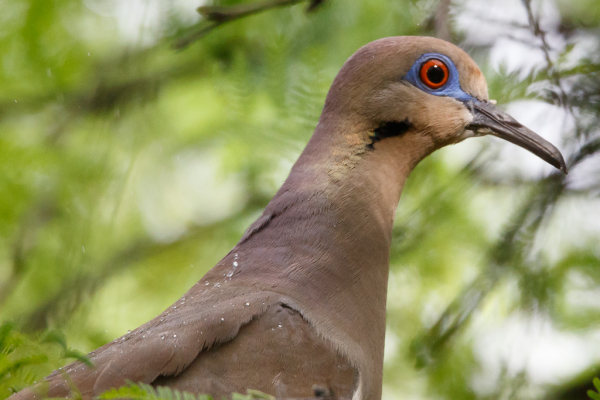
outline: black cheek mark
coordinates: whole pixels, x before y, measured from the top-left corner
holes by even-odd
[[[403,121],[395,121],[385,122],[375,129],[370,137],[372,141],[366,146],[370,150],[374,150],[374,144],[386,138],[400,136],[407,132],[411,128],[411,124],[407,118]]]
[[[333,391],[319,385],[313,385],[312,390],[313,388],[314,397],[321,398],[329,398],[333,397]]]

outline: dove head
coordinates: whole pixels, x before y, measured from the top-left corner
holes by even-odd
[[[390,37],[371,42],[360,49],[348,59],[335,79],[328,94],[321,120],[325,122],[329,118],[346,121],[358,137],[350,139],[354,146],[365,145],[371,150],[376,151],[387,146],[401,146],[411,143],[420,160],[433,151],[447,145],[459,142],[470,137],[490,134],[502,138],[528,150],[552,165],[566,173],[566,165],[558,149],[535,133],[522,125],[489,101],[486,81],[477,64],[460,48],[443,40],[427,37]]]

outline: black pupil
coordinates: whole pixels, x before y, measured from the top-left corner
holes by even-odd
[[[438,65],[433,65],[428,69],[426,74],[429,81],[435,84],[439,84],[443,81],[445,77],[445,73],[443,69]]]

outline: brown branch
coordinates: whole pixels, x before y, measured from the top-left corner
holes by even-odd
[[[440,0],[435,10],[434,21],[434,26],[436,37],[448,41],[452,42],[452,32],[450,26],[450,12],[451,0]]]
[[[166,38],[154,46],[136,50],[126,54],[107,59],[94,67],[95,74],[87,78],[88,85],[64,89],[58,96],[54,93],[45,93],[28,97],[21,97],[16,105],[12,99],[0,101],[0,119],[5,115],[29,115],[51,104],[59,104],[68,114],[72,109],[78,115],[84,112],[100,114],[113,111],[117,107],[125,106],[138,99],[153,98],[166,80],[176,77],[181,79],[198,74],[198,68],[189,68],[188,64],[176,64],[156,69],[144,76],[128,74],[132,65],[152,63],[152,57],[164,46],[173,46],[173,38]],[[179,48],[185,47],[222,24],[270,9],[308,1],[307,12],[315,9],[326,0],[269,0],[239,6],[223,7],[201,7],[202,12],[206,14],[205,19],[188,30],[188,34],[176,40],[174,47]],[[49,143],[54,143],[64,130],[66,122],[58,125],[49,135]],[[224,20],[217,23],[219,18]]]
[[[276,0],[258,1],[253,3],[241,4],[226,7],[220,6],[202,6],[197,8],[197,10],[206,20],[218,23],[222,23],[231,21],[275,8],[293,5],[305,0]]]
[[[539,38],[541,42],[541,46],[539,46],[543,53],[546,61],[549,74],[551,77],[553,82],[557,87],[559,92],[558,97],[561,106],[562,106],[568,111],[573,113],[568,101],[568,96],[563,86],[560,74],[556,68],[550,56],[550,51],[551,49],[546,38],[546,32],[540,28],[539,19],[535,16],[531,7],[531,0],[522,0],[522,1],[527,13],[529,24],[535,36]]]
[[[224,7],[222,6],[202,6],[197,9],[204,19],[191,29],[192,31],[176,41],[174,47],[178,49],[184,48],[207,34],[211,31],[228,22],[234,21],[245,17],[266,11],[276,8],[298,4],[307,0],[264,0],[251,3]],[[314,10],[326,0],[308,0],[309,3],[306,12],[310,12]]]

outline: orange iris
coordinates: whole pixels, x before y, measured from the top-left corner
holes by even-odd
[[[428,87],[432,89],[437,89],[445,85],[448,79],[449,75],[448,68],[445,63],[437,59],[430,59],[421,65],[420,71],[419,73],[421,81]]]

